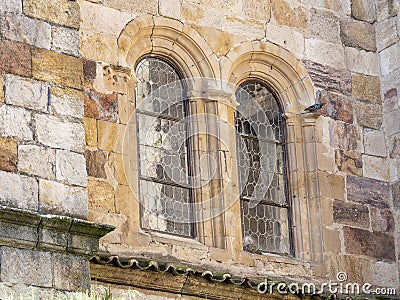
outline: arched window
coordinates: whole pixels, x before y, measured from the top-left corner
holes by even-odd
[[[236,93],[238,105],[236,116],[236,123],[238,158],[239,177],[241,196],[241,213],[244,250],[255,253],[270,252],[274,253],[291,254],[290,221],[290,206],[288,194],[287,171],[285,149],[285,136],[281,108],[275,95],[266,85],[256,80],[250,80],[241,84]]]
[[[136,94],[136,108],[139,155],[139,185],[141,208],[141,228],[190,237],[194,235],[191,202],[191,192],[188,171],[188,156],[185,118],[187,114],[187,107],[185,97],[185,90],[178,71],[172,64],[163,59],[156,57],[145,57],[139,61],[135,69],[137,81]]]

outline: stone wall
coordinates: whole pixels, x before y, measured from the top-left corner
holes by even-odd
[[[123,256],[168,258],[242,275],[285,277],[301,280],[334,281],[339,270],[347,273],[349,282],[368,282],[375,285],[399,288],[398,255],[398,200],[400,196],[400,109],[399,104],[400,30],[399,4],[397,0],[336,0],[322,1],[292,0],[195,1],[161,0],[135,1],[115,0],[35,0],[13,0],[1,4],[0,84],[4,87],[0,96],[0,197],[2,205],[34,211],[40,214],[60,214],[114,225],[117,229],[102,239],[101,250]],[[295,134],[293,149],[304,161],[291,170],[300,196],[292,199],[300,223],[306,224],[298,231],[296,257],[251,254],[243,251],[237,205],[226,212],[225,247],[216,247],[204,242],[142,231],[137,196],[137,142],[125,138],[130,123],[135,119],[134,68],[139,58],[151,54],[173,58],[186,75],[214,77],[237,84],[247,76],[259,78],[277,87],[290,128]],[[319,114],[311,117],[303,115],[305,107],[316,100],[325,104]],[[233,111],[221,104],[221,116],[233,116]],[[225,193],[225,199],[237,198],[235,187]],[[229,180],[237,181],[234,171]]]

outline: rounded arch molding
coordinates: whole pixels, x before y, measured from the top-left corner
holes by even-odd
[[[158,55],[167,58],[182,70],[184,77],[191,78],[202,77],[215,78],[219,72],[219,66],[215,55],[202,36],[191,26],[172,19],[156,16],[142,15],[128,23],[122,31],[118,39],[119,63],[120,65],[132,68],[141,57],[145,55]]]
[[[284,113],[298,113],[304,109],[304,107],[314,104],[315,100],[314,95],[314,88],[311,80],[301,62],[294,57],[289,51],[275,44],[269,42],[251,41],[240,44],[233,48],[227,53],[226,57],[229,62],[222,71],[222,79],[236,85],[250,78],[261,80],[269,85],[279,97],[282,102]]]

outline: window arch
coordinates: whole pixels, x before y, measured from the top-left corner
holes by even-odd
[[[192,209],[192,198],[188,173],[189,165],[185,118],[188,114],[184,87],[179,71],[168,61],[159,57],[145,57],[138,62],[135,69],[137,82],[136,91],[136,109],[138,140],[139,172],[139,188],[141,208],[141,228],[189,237],[194,236]]]
[[[285,144],[285,136],[282,112],[277,97],[265,84],[257,80],[247,80],[240,85],[236,92],[236,99],[239,104],[235,121],[237,136],[238,165],[240,190],[243,245],[244,250],[256,253],[270,252],[284,254],[292,254],[290,226],[290,204],[288,194],[287,167]]]

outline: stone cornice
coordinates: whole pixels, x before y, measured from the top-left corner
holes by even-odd
[[[0,206],[0,245],[28,249],[34,249],[55,252],[61,252],[90,257],[94,255],[98,249],[98,240],[106,234],[114,230],[113,226],[91,222],[66,216],[54,215],[42,215],[35,212],[2,206]]]

